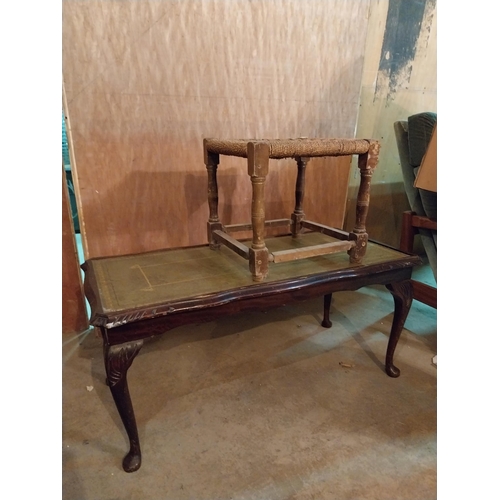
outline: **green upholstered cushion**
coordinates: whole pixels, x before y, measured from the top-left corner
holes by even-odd
[[[408,131],[409,157],[410,165],[414,167],[420,166],[424,155],[426,151],[432,135],[432,133],[437,122],[437,114],[432,112],[425,112],[413,115],[408,118]]]

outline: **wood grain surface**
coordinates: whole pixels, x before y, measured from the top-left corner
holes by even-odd
[[[363,0],[268,1],[206,0],[165,1],[67,1],[63,1],[63,75],[73,152],[72,168],[77,191],[85,258],[114,255],[206,243],[207,176],[203,160],[203,137],[234,138],[354,137],[364,56],[369,4]],[[312,159],[308,166],[304,208],[307,218],[338,228],[343,224],[350,165],[349,158]],[[238,158],[224,158],[219,168],[220,216],[225,224],[249,222],[251,206],[251,187],[246,171],[246,162]],[[266,183],[266,219],[289,217],[293,210],[296,167],[294,160],[282,160],[278,169],[271,167]]]
[[[65,175],[63,166],[62,199],[62,330],[63,334],[70,333],[79,333],[85,330],[88,326],[88,321],[77,254],[73,224],[70,212],[69,197],[67,188]]]

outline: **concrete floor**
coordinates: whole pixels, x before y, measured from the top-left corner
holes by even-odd
[[[143,456],[142,469],[129,475],[121,470],[121,461],[127,449],[127,440],[105,380],[101,343],[93,331],[77,337],[63,337],[63,498],[70,500],[152,499],[156,500],[339,499],[428,500],[437,498],[436,418],[437,370],[431,361],[436,352],[436,310],[414,301],[394,359],[401,372],[400,379],[390,379],[382,370],[393,311],[392,295],[383,287],[373,286],[354,292],[335,293],[331,316],[334,325],[328,329],[321,328],[322,298],[266,312],[244,313],[209,323],[182,327],[146,343],[129,371],[129,385],[135,409]]]

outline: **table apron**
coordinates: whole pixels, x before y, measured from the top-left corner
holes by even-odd
[[[291,302],[305,300],[340,291],[352,291],[370,285],[384,285],[410,280],[413,266],[409,266],[351,278],[337,279],[322,281],[320,276],[317,283],[310,283],[301,287],[289,289],[280,289],[261,294],[254,294],[249,297],[236,297],[221,303],[202,305],[151,318],[137,320],[110,328],[102,328],[104,344],[109,345],[115,345],[135,340],[144,339],[163,334],[172,329],[186,324],[213,321],[219,317],[246,311],[263,310],[284,305]]]

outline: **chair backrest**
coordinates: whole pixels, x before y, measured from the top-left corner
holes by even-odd
[[[420,166],[432,136],[432,134],[437,122],[437,114],[430,112],[423,112],[408,117],[408,134],[409,156],[410,164],[414,167]]]
[[[395,122],[394,127],[400,159],[404,185],[411,209],[418,215],[437,218],[437,194],[431,192],[419,189],[414,187],[415,178],[430,141],[433,131],[437,123],[437,114],[432,112],[423,112],[408,117],[408,121],[399,121]]]
[[[394,124],[395,135],[399,154],[404,186],[411,210],[418,215],[425,215],[425,213],[420,196],[419,190],[414,187],[415,175],[414,169],[410,163],[410,155],[408,133],[408,121],[396,121]]]
[[[394,127],[404,185],[411,210],[418,215],[437,219],[437,194],[414,187],[415,178],[431,138],[433,130],[437,123],[437,113],[425,112],[410,116],[407,121],[402,120],[394,122]],[[424,229],[419,229],[425,251],[434,274],[437,280],[437,232]]]

